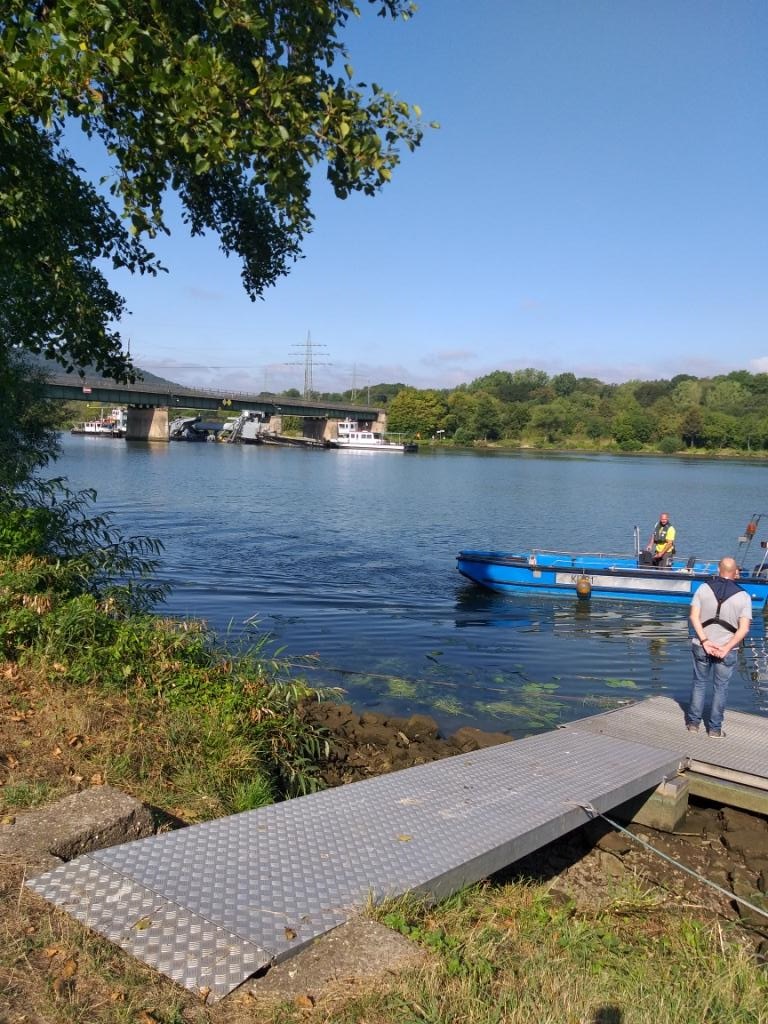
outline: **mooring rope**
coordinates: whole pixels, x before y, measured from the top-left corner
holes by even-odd
[[[768,911],[724,888],[660,850],[611,819],[588,803],[581,803],[579,805],[591,818],[600,817],[614,828],[645,848],[729,899],[733,900],[755,912],[763,917],[768,918]]]

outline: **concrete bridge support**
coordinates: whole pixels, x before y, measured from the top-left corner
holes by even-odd
[[[306,417],[302,419],[302,433],[303,437],[320,441],[327,439],[327,427],[329,421],[325,418]]]
[[[167,407],[158,407],[134,406],[128,405],[126,440],[136,440],[169,442],[169,419]]]

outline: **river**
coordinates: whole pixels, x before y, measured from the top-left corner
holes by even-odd
[[[428,713],[447,734],[465,724],[521,736],[653,693],[687,700],[690,666],[686,609],[636,603],[577,601],[495,595],[469,584],[455,570],[455,556],[460,548],[557,548],[630,552],[636,523],[644,544],[660,511],[668,510],[678,532],[679,555],[738,555],[737,540],[752,513],[763,511],[767,466],[758,462],[570,454],[427,451],[406,455],[209,444],[148,444],[66,434],[56,471],[75,488],[96,488],[98,510],[109,510],[124,532],[158,537],[165,546],[159,575],[172,587],[165,611],[205,619],[226,645],[268,636],[267,652],[289,663],[314,686],[341,686],[355,708],[399,714]],[[768,715],[768,659],[763,618],[757,618],[731,683],[729,708]]]

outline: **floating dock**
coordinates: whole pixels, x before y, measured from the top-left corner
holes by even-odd
[[[728,713],[726,742],[687,733],[679,704],[664,698],[654,698],[633,706],[578,722],[556,731],[454,757],[81,856],[27,883],[29,887],[86,925],[188,989],[218,1000],[264,967],[287,958],[324,933],[361,912],[368,901],[414,892],[440,899],[504,867],[589,821],[588,806],[602,813],[651,790],[689,766],[691,757],[728,761],[731,770],[768,777],[768,719]]]

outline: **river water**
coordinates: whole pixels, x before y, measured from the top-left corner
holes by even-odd
[[[96,487],[98,502],[127,533],[155,535],[165,544],[160,576],[172,586],[165,612],[204,618],[227,645],[269,635],[268,652],[301,666],[292,670],[315,686],[341,686],[354,707],[400,714],[431,713],[446,733],[467,724],[520,736],[654,693],[686,701],[691,673],[686,609],[627,602],[593,602],[495,595],[469,584],[455,570],[455,556],[460,548],[554,548],[631,552],[635,523],[645,544],[660,510],[668,510],[678,532],[678,554],[703,556],[740,555],[736,542],[752,513],[763,511],[767,467],[759,463],[663,458],[424,451],[411,455],[182,443],[151,445],[114,439],[66,435],[56,473],[67,477],[72,488]],[[728,698],[730,708],[768,715],[768,657],[763,619],[759,617],[743,650]]]

